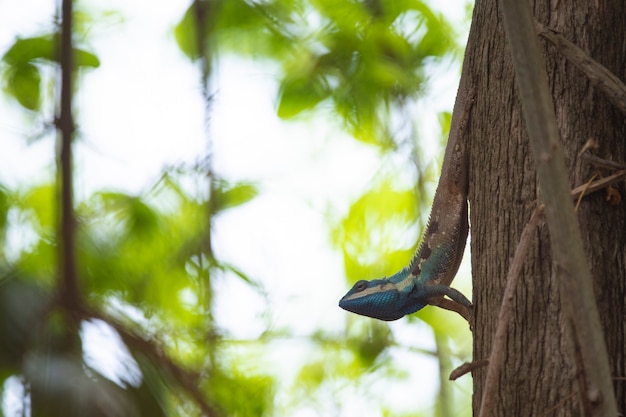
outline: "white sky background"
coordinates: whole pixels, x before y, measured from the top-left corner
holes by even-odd
[[[347,289],[341,254],[331,248],[327,213],[341,216],[368,185],[380,162],[375,151],[344,135],[329,118],[321,114],[305,122],[283,122],[275,116],[276,72],[271,68],[235,58],[222,60],[216,72],[216,97],[210,116],[210,133],[213,143],[215,171],[228,180],[251,180],[259,182],[261,194],[249,204],[222,214],[216,223],[215,254],[263,282],[268,292],[274,329],[293,329],[296,335],[307,335],[319,327],[329,332],[343,329],[347,313],[337,307],[338,300]],[[76,150],[77,194],[84,197],[96,189],[111,188],[139,194],[153,184],[165,165],[194,161],[205,154],[207,140],[198,71],[178,50],[171,31],[189,5],[189,1],[111,0],[89,0],[95,9],[119,11],[125,22],[97,25],[90,44],[101,61],[101,67],[84,75],[77,99],[77,120],[81,134]],[[38,131],[24,124],[23,111],[0,97],[0,182],[12,187],[49,180],[53,165],[53,138],[48,136],[30,145],[24,139]],[[217,290],[217,319],[234,338],[256,338],[264,328],[264,300],[236,280],[223,280]],[[48,29],[55,3],[49,0],[0,1],[0,54],[5,52],[16,35],[31,36]],[[406,358],[409,378],[398,387],[383,387],[387,404],[399,404],[402,411],[425,408],[432,401],[438,385],[430,382],[438,371],[436,362],[419,354]],[[430,88],[430,96],[421,102],[419,120],[424,122],[423,137],[438,137],[437,112],[451,110],[458,81],[448,73]],[[282,345],[263,361],[278,366],[285,375],[293,376],[293,367],[311,354],[310,348],[296,343]],[[408,326],[405,320],[391,323],[401,343],[427,349],[435,347],[429,329],[419,323]],[[339,415],[375,416],[377,410],[354,402]],[[463,20],[464,0],[445,1],[453,23]],[[359,387],[348,387],[337,395],[337,399],[352,400]],[[455,285],[469,295],[469,282]],[[303,410],[298,416],[313,415]]]

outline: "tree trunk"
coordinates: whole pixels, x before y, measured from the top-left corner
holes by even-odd
[[[537,188],[535,168],[529,148],[509,48],[506,41],[498,3],[487,0],[477,0],[466,55],[467,74],[476,86],[476,97],[470,121],[471,150],[470,163],[471,242],[476,320],[474,331],[474,359],[483,359],[489,356],[509,266],[523,229],[535,207],[540,194]],[[543,224],[536,230],[514,298],[515,314],[508,328],[504,367],[500,375],[493,416],[568,416],[583,415],[578,375],[581,369],[574,355],[566,318],[561,308],[559,288],[553,272],[547,228]],[[626,164],[626,126],[624,118],[578,69],[569,63],[557,48],[541,40],[562,141],[573,187],[589,180],[595,174],[607,175],[611,172],[592,167],[577,155],[588,139],[593,138],[600,144],[594,155]],[[592,270],[593,282],[613,376],[626,377],[626,191],[623,182],[615,187],[623,200],[616,205],[606,200],[607,193],[602,191],[584,198],[577,211],[586,251]],[[535,0],[533,6],[535,18],[544,25],[560,32],[622,80],[626,80],[626,2],[615,0],[600,2],[578,2]],[[474,414],[478,414],[484,386],[486,367],[474,371]],[[626,413],[626,380],[614,379],[618,408],[622,414]]]

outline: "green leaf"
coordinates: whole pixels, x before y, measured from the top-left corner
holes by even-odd
[[[153,208],[148,205],[141,197],[133,196],[117,192],[103,192],[97,193],[94,197],[103,207],[108,214],[113,216],[118,226],[123,226],[120,230],[124,230],[124,236],[143,238],[158,231],[158,215]]]
[[[8,211],[11,207],[11,203],[9,194],[9,190],[4,187],[5,186],[0,185],[0,236],[3,236],[7,222]]]
[[[321,360],[313,362],[310,362],[306,364],[301,368],[297,378],[298,383],[306,386],[311,389],[317,389],[327,377],[326,373],[326,369],[327,365],[325,360]]]
[[[251,278],[240,269],[231,264],[221,262],[216,266],[225,271],[229,271],[233,273],[243,281],[250,286],[255,289],[260,290],[264,290],[261,284]]]
[[[54,233],[56,226],[56,214],[54,208],[56,201],[56,187],[52,184],[46,184],[34,187],[27,192],[20,200],[20,208],[26,212],[31,212],[35,214],[33,227],[41,235],[45,235]]]
[[[39,110],[41,103],[41,76],[39,70],[35,65],[28,63],[11,66],[5,75],[5,91],[16,99],[24,107],[29,110],[35,111]]]
[[[127,215],[129,224],[129,233],[132,235],[138,235],[138,237],[145,237],[157,231],[159,220],[158,215],[153,208],[148,205],[139,197],[129,197],[125,199]]]
[[[10,65],[18,65],[31,62],[36,59],[43,59],[49,61],[53,61],[53,45],[50,35],[23,39],[21,38],[17,38],[9,50],[4,55],[3,60]]]
[[[176,42],[183,53],[192,60],[196,59],[200,56],[198,50],[197,26],[194,3],[188,8],[180,22],[174,27],[174,34]]]
[[[74,54],[73,58],[75,67],[87,67],[96,68],[100,66],[100,62],[98,57],[94,54],[88,51],[78,48],[73,48]]]
[[[230,185],[222,181],[218,186],[214,188],[214,192],[212,205],[213,209],[211,213],[216,214],[227,209],[239,206],[253,199],[258,193],[258,192],[255,186],[249,183],[237,183],[233,185]]]
[[[217,368],[213,369],[210,377],[202,387],[204,391],[208,393],[210,398],[213,402],[221,405],[225,411],[224,415],[235,416],[267,416],[272,414],[276,389],[274,380],[268,376],[255,374],[248,369],[242,370],[235,366],[241,366],[239,362],[227,370]],[[238,395],[233,395],[234,391]]]
[[[277,113],[280,118],[287,119],[294,117],[303,111],[311,109],[328,96],[326,87],[320,78],[298,77],[294,78],[288,78],[283,81],[280,88],[280,95]]]
[[[59,62],[57,50],[59,44],[53,35],[43,35],[43,36],[28,38],[17,38],[11,47],[4,55],[3,61],[11,66],[17,66],[29,63],[35,60],[42,60],[50,62]],[[73,48],[74,56],[74,67],[88,67],[97,68],[100,64],[98,57],[94,54],[83,49]]]
[[[25,39],[17,38],[11,47],[5,54],[2,59],[7,66],[4,76],[4,90],[13,97],[25,108],[32,111],[39,111],[42,101],[41,74],[38,65],[42,63],[58,62],[58,49],[59,43],[53,35],[45,35]],[[97,68],[100,64],[99,59],[92,53],[80,48],[74,48],[73,64],[74,68],[85,67]]]
[[[195,2],[188,8],[183,17],[174,29],[174,36],[179,47],[184,54],[193,61],[202,54],[206,54],[209,58],[218,49],[222,51],[226,50],[246,56],[262,56],[274,59],[280,59],[293,49],[294,40],[289,25],[295,25],[293,17],[301,13],[301,6],[299,1],[287,0],[260,2],[253,2],[242,0],[225,0],[205,3],[210,5],[205,12],[202,35],[209,50],[198,51],[198,19]]]

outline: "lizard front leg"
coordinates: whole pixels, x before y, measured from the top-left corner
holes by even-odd
[[[428,299],[428,304],[440,307],[457,313],[467,320],[470,325],[470,328],[473,328],[473,317],[472,313],[473,305],[460,291],[445,285],[426,285],[420,294]],[[445,299],[444,296],[450,297]]]
[[[469,324],[471,329],[473,330],[473,313],[472,315],[473,305],[468,306],[464,305],[452,300],[444,298],[440,298],[437,304],[432,304],[447,310],[452,311],[457,313],[467,320]]]

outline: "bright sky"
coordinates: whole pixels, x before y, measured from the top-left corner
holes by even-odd
[[[262,194],[241,208],[224,213],[216,223],[215,249],[218,257],[233,264],[264,283],[269,295],[274,329],[293,328],[297,335],[307,335],[318,328],[340,332],[347,314],[336,306],[346,287],[341,256],[329,245],[328,213],[343,215],[351,202],[367,185],[379,163],[374,151],[341,133],[328,117],[320,115],[309,121],[284,123],[275,116],[276,74],[270,67],[255,65],[232,57],[222,61],[217,70],[216,98],[210,117],[210,134],[214,144],[216,172],[228,179],[260,181]],[[119,10],[124,22],[112,21],[95,26],[91,44],[103,65],[85,75],[78,96],[80,143],[77,148],[77,192],[80,197],[100,188],[113,188],[138,193],[150,187],[165,165],[194,161],[206,151],[206,136],[198,73],[177,48],[171,33],[190,1],[113,0],[89,0],[96,10]],[[53,139],[49,135],[29,145],[25,138],[38,133],[38,125],[25,124],[22,111],[0,98],[0,181],[11,186],[36,183],[48,179],[53,165]],[[217,293],[217,318],[234,338],[256,338],[263,329],[264,300],[234,279],[221,281]],[[44,0],[22,0],[18,2],[0,2],[0,54],[4,52],[18,33],[25,37],[46,29],[54,12],[52,2]],[[437,363],[420,354],[405,358],[410,376],[398,387],[383,386],[387,403],[398,403],[403,411],[415,410],[430,402],[438,386],[420,383],[425,375],[437,375]],[[448,74],[433,86],[431,94],[420,106],[420,120],[424,120],[424,137],[437,136],[436,112],[452,108],[457,80]],[[280,345],[265,361],[277,365],[285,375],[292,375],[291,367],[311,354],[310,348],[297,343]],[[427,350],[435,347],[428,327],[403,321],[391,323],[401,342]],[[356,402],[340,415],[374,416],[378,414],[365,403]],[[455,19],[463,18],[464,1],[446,2]],[[343,400],[354,398],[359,389],[348,387],[336,397]],[[455,284],[469,295],[469,283]],[[298,416],[309,416],[304,409]]]

